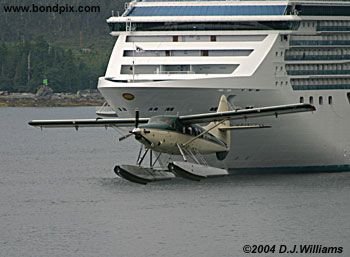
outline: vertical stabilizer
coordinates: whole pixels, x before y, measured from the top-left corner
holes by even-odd
[[[230,132],[229,130],[221,131],[220,128],[230,126],[230,122],[231,121],[227,120],[226,121],[212,122],[208,124],[205,128],[206,129],[211,129],[210,132],[212,134],[226,144],[227,146],[228,151],[224,152],[217,153],[217,157],[219,160],[223,160],[226,156],[230,148],[230,143],[231,139],[230,136]],[[229,111],[229,105],[225,96],[226,95],[222,95],[220,99],[217,112],[222,112]],[[220,123],[219,125],[217,124]]]

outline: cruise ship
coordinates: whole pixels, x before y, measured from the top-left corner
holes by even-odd
[[[208,1],[154,1],[145,0],[128,2],[122,15],[112,15],[107,21],[112,34],[116,40],[105,75],[99,78],[98,88],[114,112],[120,117],[132,117],[137,107],[143,116],[153,116],[163,114],[182,114],[215,112],[220,95],[225,95],[233,109],[238,109],[296,103],[310,103],[316,107],[316,112],[304,114],[294,114],[287,117],[269,118],[244,121],[273,126],[269,129],[233,131],[232,135],[231,150],[228,156],[222,161],[216,159],[215,155],[206,157],[211,165],[235,171],[289,171],[350,171],[350,1],[293,0],[287,1],[252,1],[248,0]]]

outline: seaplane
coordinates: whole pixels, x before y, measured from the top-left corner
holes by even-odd
[[[312,112],[316,110],[313,105],[302,103],[244,109],[231,109],[226,97],[222,95],[219,101],[217,112],[183,115],[161,115],[148,118],[141,118],[137,109],[134,118],[104,118],[100,117],[92,119],[46,120],[31,120],[28,125],[41,128],[64,128],[71,127],[77,130],[82,127],[90,127],[119,128],[123,127],[132,128],[127,134],[118,139],[121,141],[133,136],[141,145],[135,166],[128,164],[115,166],[114,171],[117,175],[132,182],[143,184],[156,181],[167,180],[179,177],[198,181],[205,178],[230,175],[227,169],[209,166],[205,159],[205,155],[214,154],[218,160],[224,160],[230,150],[231,134],[233,130],[242,129],[260,129],[272,127],[268,125],[247,123],[248,119],[272,116],[277,118],[281,115],[305,112]],[[165,164],[160,158],[162,154],[177,156],[177,160],[172,160]],[[231,121],[240,121],[244,122],[237,125],[231,125]],[[149,164],[143,165],[147,156],[149,156]]]

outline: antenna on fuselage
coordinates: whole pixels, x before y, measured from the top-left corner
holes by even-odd
[[[135,128],[138,128],[139,122],[139,111],[137,108],[135,111]]]

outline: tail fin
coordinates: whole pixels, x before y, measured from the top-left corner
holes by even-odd
[[[220,122],[213,122],[209,123],[205,128],[204,126],[205,129],[209,129],[215,126],[217,126],[210,131],[211,135],[212,134],[216,137],[222,141],[227,145],[227,148],[229,151],[230,147],[231,138],[230,135],[230,131],[226,130],[221,132],[220,128],[230,126],[230,121],[228,120],[225,121],[220,123]],[[222,95],[220,99],[220,100],[217,112],[222,112],[229,111],[229,105],[225,96],[226,95]],[[227,152],[223,152],[217,153],[217,157],[219,160],[223,160],[226,156],[228,152],[227,150]],[[216,125],[219,123],[221,124],[220,125]]]

